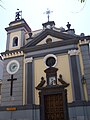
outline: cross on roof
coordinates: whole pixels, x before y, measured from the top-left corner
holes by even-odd
[[[11,81],[11,85],[10,92],[10,96],[12,96],[13,92],[13,81],[17,80],[17,78],[13,78],[13,75],[11,75],[11,79],[6,80],[9,81]]]
[[[47,11],[43,14],[47,14],[48,20],[49,22],[50,14],[54,11],[50,11],[48,8]]]

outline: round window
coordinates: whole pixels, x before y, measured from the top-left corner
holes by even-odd
[[[46,41],[47,45],[48,44],[52,43],[52,39],[50,38],[49,37]]]
[[[55,63],[56,61],[54,57],[49,57],[48,59],[47,57],[46,64],[47,66],[52,67]]]
[[[55,66],[57,62],[57,57],[56,56],[52,54],[49,54],[45,56],[44,59],[45,65],[48,67],[55,67]]]

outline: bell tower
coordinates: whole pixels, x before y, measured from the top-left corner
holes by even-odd
[[[19,49],[25,45],[25,39],[28,38],[29,35],[28,35],[31,31],[31,29],[28,25],[24,19],[22,19],[22,11],[20,11],[18,10],[20,9],[16,9],[19,11],[17,11],[15,16],[15,20],[11,22],[10,21],[9,27],[5,28],[5,29],[7,32],[7,38],[6,51],[10,51]]]
[[[22,11],[19,11],[19,8],[15,15],[15,20],[11,22],[10,21],[9,27],[5,28],[5,29],[7,32],[7,38],[6,51],[2,53],[2,55],[4,59],[4,67],[3,72],[4,70],[3,76],[2,87],[2,91],[1,106],[7,106],[12,104],[13,105],[21,105],[25,104],[25,73],[25,61],[24,59],[25,55],[22,48],[26,43],[26,39],[29,38],[29,34],[31,31],[31,29],[24,19],[22,19]]]

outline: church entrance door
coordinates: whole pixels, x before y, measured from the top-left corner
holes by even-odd
[[[45,120],[65,120],[64,115],[64,108],[63,95],[61,92],[60,94],[56,94],[48,95],[44,96],[45,111]]]

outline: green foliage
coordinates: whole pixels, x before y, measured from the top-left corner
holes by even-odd
[[[0,7],[4,7],[1,5],[2,0],[0,0]]]
[[[85,3],[85,0],[80,0],[82,4],[84,1]]]
[[[5,9],[1,4],[2,2],[3,4],[2,0],[0,0],[0,7],[3,7],[1,8]]]

